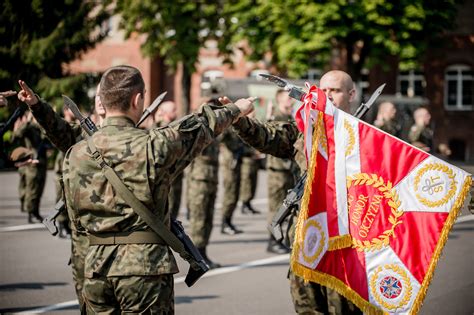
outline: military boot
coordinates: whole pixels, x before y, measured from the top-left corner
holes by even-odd
[[[277,254],[282,254],[289,253],[290,251],[290,250],[281,244],[279,243],[271,236],[269,240],[267,248],[267,252]]]
[[[242,214],[250,213],[251,214],[260,214],[260,211],[254,209],[251,205],[249,201],[242,203],[241,210]]]
[[[222,266],[218,263],[216,263],[210,260],[207,255],[205,246],[204,248],[198,248],[198,250],[206,263],[209,267],[210,269],[214,269],[219,268]]]
[[[243,231],[236,228],[231,222],[230,218],[224,218],[221,227],[221,233],[224,234],[233,235],[243,233]]]

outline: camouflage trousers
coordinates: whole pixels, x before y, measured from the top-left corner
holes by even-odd
[[[292,172],[288,171],[279,171],[267,170],[268,186],[268,197],[269,203],[268,224],[270,224],[274,215],[278,209],[282,204],[288,192],[288,190],[293,188],[295,184],[294,179]]]
[[[325,314],[334,315],[354,315],[358,314],[362,315],[362,311],[356,307],[353,303],[349,301],[334,290],[312,282],[305,282],[303,278],[297,276],[290,271],[289,273],[290,289],[295,310],[297,314],[314,315]]]
[[[163,315],[174,314],[174,288],[173,275],[169,274],[164,275],[144,276],[117,276],[111,277],[101,276],[85,279],[83,293],[87,311],[87,314],[161,314]]]
[[[46,164],[40,163],[36,165],[23,166],[19,169],[20,175],[19,191],[21,207],[21,210],[30,213],[34,213],[39,214],[39,209],[40,203],[44,188],[46,179]]]
[[[235,209],[239,199],[240,186],[241,178],[241,160],[237,162],[230,159],[226,159],[222,167],[223,175],[224,191],[222,207],[222,213],[223,219],[228,219],[232,218]]]
[[[79,303],[80,308],[83,309],[84,302],[83,297],[84,275],[85,266],[84,264],[89,245],[89,240],[86,234],[79,233],[73,229],[71,237],[71,257],[70,259],[74,284]]]
[[[187,181],[188,186],[187,191],[187,205],[189,210],[191,230],[191,237],[197,248],[204,248],[208,245],[213,225],[214,209],[215,211],[214,205],[217,192],[217,182],[191,179]]]
[[[257,184],[257,179],[259,166],[257,160],[251,157],[245,157],[242,159],[241,172],[241,176],[240,191],[239,193],[241,202],[250,202],[254,198],[256,190]]]
[[[181,173],[177,176],[176,176],[171,185],[170,190],[168,197],[168,206],[170,211],[171,217],[171,218],[176,219],[179,213],[179,211],[181,203],[182,185],[183,177],[183,173]]]

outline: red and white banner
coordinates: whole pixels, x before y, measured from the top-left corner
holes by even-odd
[[[305,134],[305,149],[309,158],[308,176],[297,225],[291,261],[293,272],[306,279],[335,289],[352,301],[366,313],[391,313],[395,314],[417,313],[424,298],[438,259],[453,224],[470,188],[471,178],[469,174],[336,108],[321,90],[312,86],[296,116],[297,124]]]

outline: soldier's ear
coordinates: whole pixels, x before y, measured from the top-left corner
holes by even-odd
[[[350,103],[354,101],[356,96],[356,90],[357,89],[353,88],[349,91],[349,101]]]

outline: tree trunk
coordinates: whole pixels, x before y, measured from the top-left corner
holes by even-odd
[[[182,90],[182,106],[183,114],[185,115],[189,113],[190,113],[191,93],[191,80],[192,74],[189,67],[184,63],[182,63],[182,76],[181,80]]]

